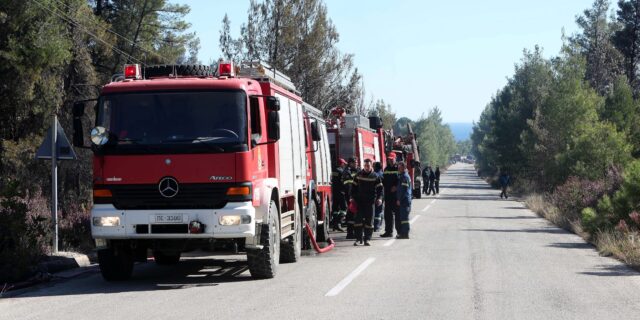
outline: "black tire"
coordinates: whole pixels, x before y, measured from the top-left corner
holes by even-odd
[[[296,202],[295,216],[295,220],[294,227],[295,233],[286,239],[282,240],[281,247],[280,263],[293,263],[298,262],[301,256],[303,238],[302,235],[303,228],[301,227],[302,219],[302,215],[299,210],[299,206]]]
[[[115,251],[113,247],[108,249],[103,249],[98,251],[98,261],[102,276],[107,281],[122,281],[130,278],[133,270],[133,266],[134,262],[132,253],[128,250],[121,248]]]
[[[179,253],[171,255],[172,254],[166,254],[162,252],[158,251],[154,251],[153,254],[155,262],[158,265],[164,266],[177,264],[180,260],[181,254]]]
[[[145,78],[163,77],[167,77],[171,75],[175,72],[177,76],[190,76],[205,77],[210,76],[213,74],[210,66],[204,65],[157,65],[153,66],[145,67],[144,74]]]
[[[323,224],[319,224],[317,230],[316,235],[317,233],[317,242],[327,242],[329,238],[329,234],[330,222],[331,216],[328,201],[328,199],[325,199],[324,219],[324,223]]]
[[[311,200],[310,199],[308,207],[306,211],[306,221],[309,225],[312,231],[313,236],[317,239],[318,235],[317,231],[318,225],[318,213],[315,201]],[[303,249],[305,250],[314,249],[304,223],[301,226],[301,230],[303,237]]]
[[[267,224],[261,224],[261,239],[260,244],[264,247],[261,249],[247,249],[247,260],[250,273],[253,278],[262,279],[266,279],[275,277],[280,258],[280,224],[276,205],[274,201],[271,201],[269,209],[269,215]]]

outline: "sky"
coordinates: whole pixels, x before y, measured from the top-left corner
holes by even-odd
[[[459,0],[455,1],[409,0],[384,1],[380,0],[325,0],[330,17],[340,35],[338,47],[342,52],[355,54],[355,65],[363,75],[367,98],[384,99],[400,117],[418,118],[436,105],[441,111],[445,123],[468,123],[478,120],[482,111],[495,93],[504,86],[514,71],[514,65],[520,61],[524,49],[532,49],[537,44],[544,49],[545,57],[557,56],[562,44],[562,31],[569,35],[577,31],[575,17],[591,6],[592,0],[539,0],[533,1],[511,0]],[[202,42],[198,58],[204,63],[217,60],[221,56],[218,40],[223,18],[226,12],[231,20],[232,33],[238,36],[241,24],[246,21],[249,0],[173,0],[172,2],[189,4],[192,10],[186,18]]]

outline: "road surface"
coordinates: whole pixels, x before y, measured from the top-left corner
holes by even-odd
[[[472,166],[457,164],[442,176],[440,196],[413,200],[411,240],[387,240],[375,236],[372,247],[354,247],[336,233],[338,247],[328,254],[305,256],[300,263],[281,265],[276,280],[251,280],[242,258],[232,256],[195,258],[184,258],[177,267],[160,267],[150,263],[136,265],[132,281],[107,284],[95,270],[71,279],[58,281],[23,292],[17,296],[0,300],[0,319],[335,319],[638,319],[640,315],[640,274],[609,258],[602,257],[579,237],[551,225],[515,201],[499,199],[497,190],[493,190],[475,176]]]

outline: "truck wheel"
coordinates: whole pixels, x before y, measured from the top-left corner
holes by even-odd
[[[282,250],[280,258],[280,263],[294,263],[298,261],[301,256],[302,244],[302,233],[303,229],[301,226],[302,219],[298,204],[296,203],[295,215],[296,215],[294,226],[295,233],[286,239],[283,240],[281,246]]]
[[[254,278],[263,279],[271,278],[275,277],[280,258],[280,226],[279,219],[275,202],[271,201],[269,208],[268,220],[267,224],[261,224],[261,235],[260,244],[264,247],[261,249],[247,249],[247,260],[250,273]]]
[[[311,200],[307,209],[306,217],[306,221],[307,221],[312,231],[313,236],[317,238],[318,216],[315,201]],[[301,230],[303,237],[303,249],[308,250],[313,248],[312,246],[311,239],[308,235],[304,222],[301,226]]]
[[[181,255],[180,253],[174,254],[166,254],[162,252],[158,251],[154,251],[153,254],[155,262],[158,265],[173,265],[177,264],[180,260]]]
[[[129,279],[132,273],[134,261],[133,260],[133,256],[129,250],[122,248],[117,248],[120,250],[116,250],[113,248],[106,249],[98,250],[98,260],[101,273],[104,279],[108,281],[120,281]]]
[[[330,211],[327,198],[326,200],[325,198],[324,220],[323,218],[324,223],[322,225],[318,225],[317,238],[317,242],[327,242],[329,238],[330,218]]]

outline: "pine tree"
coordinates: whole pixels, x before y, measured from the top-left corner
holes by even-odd
[[[616,31],[613,37],[613,42],[624,58],[624,70],[628,80],[634,90],[638,93],[639,87],[637,69],[640,58],[640,0],[623,0],[618,2],[617,20],[622,29]]]
[[[609,22],[609,0],[595,0],[591,8],[584,11],[583,15],[576,17],[576,22],[581,29],[581,33],[575,35],[570,40],[586,58],[587,63],[586,70],[586,78],[593,87],[601,94],[605,94],[611,90],[614,82],[621,72],[622,56],[612,44],[611,39],[615,31],[614,25]]]

